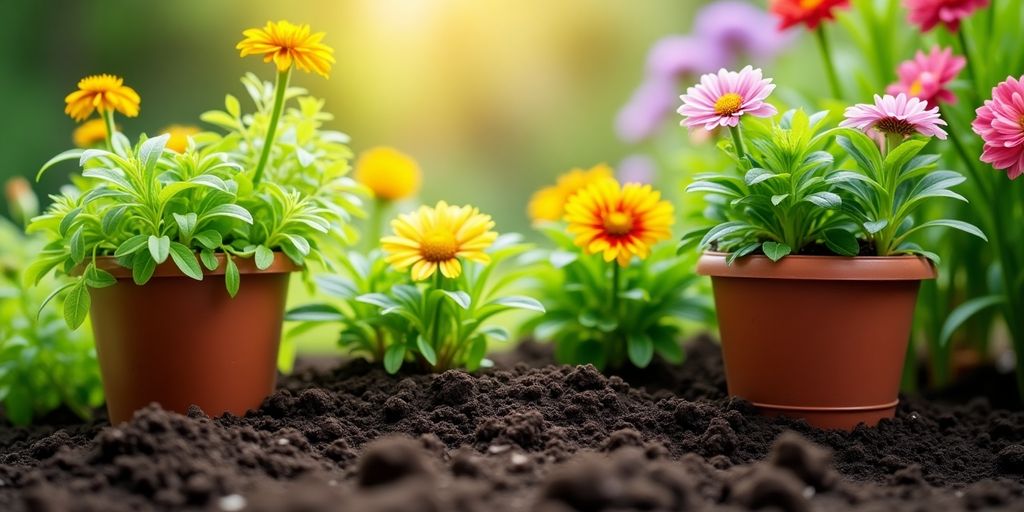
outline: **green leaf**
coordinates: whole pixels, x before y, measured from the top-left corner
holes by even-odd
[[[885,228],[888,224],[888,220],[882,219],[883,220],[864,222],[863,226],[869,234],[874,234],[880,231]]]
[[[514,308],[528,310],[544,313],[545,309],[543,305],[535,299],[524,296],[510,296],[496,299],[492,303]]]
[[[73,330],[78,328],[85,320],[89,312],[91,300],[86,282],[82,280],[72,287],[65,298],[64,305],[64,318],[69,328]]]
[[[79,285],[78,281],[74,281],[65,284],[54,290],[40,303],[37,313],[37,318],[41,316],[43,309],[56,297],[62,292],[72,287]]]
[[[507,341],[510,337],[509,332],[504,328],[497,326],[493,326],[482,329],[480,332],[482,335],[493,338],[498,341]]]
[[[204,230],[194,236],[195,240],[205,247],[212,250],[218,248],[223,242],[222,235],[217,230]]]
[[[994,306],[1003,304],[1005,301],[1005,297],[1001,295],[990,295],[971,299],[961,304],[955,309],[950,314],[943,325],[939,338],[939,342],[940,346],[947,346],[955,331],[976,314],[986,309]]]
[[[211,271],[216,270],[219,266],[219,262],[216,256],[212,250],[208,249],[203,249],[200,253],[200,259],[206,268]]]
[[[148,247],[150,254],[155,262],[159,264],[163,263],[167,259],[169,255],[170,241],[169,237],[165,235],[160,237],[151,234],[148,240]]]
[[[406,348],[403,344],[395,343],[389,346],[384,355],[384,360],[383,362],[385,370],[390,374],[394,374],[398,372],[404,361],[406,350]]]
[[[948,219],[940,219],[926,222],[912,229],[914,231],[934,227],[947,227],[959,230],[975,236],[987,242],[988,240],[985,234],[977,227],[972,224],[958,220]]]
[[[90,264],[84,273],[84,277],[88,286],[92,288],[103,288],[111,286],[117,283],[116,279],[113,275],[106,271],[95,267],[94,265]]]
[[[456,291],[442,290],[443,293],[455,303],[463,309],[469,309],[471,303],[471,299],[469,294],[463,291]]]
[[[147,245],[149,236],[144,235],[136,235],[126,240],[119,245],[114,254],[115,257],[119,258],[136,253],[138,251]]]
[[[390,297],[381,293],[370,293],[368,294],[364,294],[356,297],[356,301],[363,303],[377,306],[381,308],[390,308],[399,305],[393,301]]]
[[[637,368],[644,368],[651,362],[654,352],[654,345],[652,340],[648,335],[641,333],[632,333],[627,336],[627,351],[629,359]]]
[[[141,144],[139,151],[139,159],[143,165],[143,173],[148,176],[154,173],[159,160],[163,153],[171,134],[164,134],[159,136],[148,139]]]
[[[108,236],[112,235],[120,223],[128,209],[128,206],[124,205],[119,205],[108,210],[103,216],[101,222],[101,230],[103,234]]]
[[[659,354],[668,362],[672,364],[678,364],[682,362],[684,358],[684,353],[680,344],[674,336],[670,335],[658,335],[651,338],[654,344],[655,351]]]
[[[826,192],[818,192],[809,195],[804,198],[804,201],[810,202],[820,207],[830,209],[838,208],[842,203],[840,196],[831,192]]]
[[[619,297],[623,299],[641,302],[646,302],[650,301],[650,295],[647,290],[640,288],[635,288],[630,290],[624,291],[619,293]]]
[[[169,249],[171,258],[179,269],[187,276],[193,279],[201,281],[203,278],[203,272],[195,255],[188,247],[178,242],[171,242]]]
[[[239,271],[232,257],[226,254],[226,263],[225,278],[226,288],[229,294],[232,298],[235,297],[238,292],[240,284],[240,278]]]
[[[791,253],[792,249],[789,245],[776,242],[771,241],[767,242],[764,242],[761,247],[765,255],[773,261],[777,261]]]
[[[417,349],[427,362],[432,366],[437,364],[437,357],[434,348],[426,341],[422,335],[417,337],[416,343],[417,345]]]
[[[847,230],[838,228],[827,230],[824,234],[824,240],[826,245],[829,249],[837,254],[844,256],[857,256],[860,251],[860,245],[855,235]]]
[[[254,259],[258,269],[265,270],[273,264],[275,257],[274,253],[270,249],[263,245],[260,245],[256,247]]]
[[[79,226],[72,235],[69,242],[70,244],[70,251],[72,259],[78,264],[84,260],[86,251],[84,239],[84,226]]]
[[[133,280],[136,285],[143,285],[151,278],[157,264],[152,258],[149,252],[145,251],[139,251],[135,253],[132,265]]]
[[[325,322],[344,321],[346,317],[335,307],[328,304],[311,304],[293,308],[286,313],[285,320],[292,321]]]
[[[750,226],[748,223],[740,221],[731,221],[717,225],[707,232],[699,243],[699,247],[704,248],[711,244],[713,242],[732,233],[749,228]]]
[[[787,193],[785,194],[777,194],[772,196],[770,200],[773,205],[777,206],[791,195]]]
[[[176,213],[172,214],[175,220],[183,237],[187,238],[192,236],[198,220],[198,216],[194,212],[190,212],[184,215]]]
[[[476,336],[473,339],[466,356],[465,366],[468,371],[474,371],[480,367],[483,360],[486,355],[487,347],[487,342],[485,336]]]
[[[78,207],[67,212],[58,225],[58,232],[62,237],[66,237],[74,222],[78,215],[82,212],[82,208]]]
[[[69,160],[79,159],[85,151],[81,149],[72,149],[63,152],[53,157],[44,164],[38,171],[35,180],[39,181],[44,173],[50,168],[58,163]]]
[[[230,94],[225,95],[225,106],[227,113],[236,118],[240,117],[241,111],[240,104],[237,98]]]
[[[238,205],[232,204],[220,204],[205,212],[202,217],[205,219],[216,217],[225,217],[237,219],[249,224],[253,224],[253,219],[250,213],[244,208]]]

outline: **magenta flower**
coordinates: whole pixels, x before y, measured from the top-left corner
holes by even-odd
[[[992,89],[992,99],[986,100],[983,106],[977,109],[977,117],[972,123],[972,129],[984,140],[984,148],[981,161],[991,164],[995,169],[1006,170],[1010,179],[1015,179],[1024,173],[1024,76],[1018,79],[1009,77]]]
[[[904,4],[909,12],[908,20],[912,23],[919,26],[922,32],[926,32],[934,28],[937,24],[942,23],[951,31],[957,31],[962,20],[977,10],[989,6],[989,0],[904,0]]]
[[[914,97],[908,97],[902,93],[897,96],[887,95],[883,97],[874,95],[875,104],[860,104],[846,108],[844,113],[845,119],[839,126],[857,128],[872,136],[874,132],[887,135],[909,136],[916,132],[926,136],[934,136],[944,140],[948,134],[940,127],[947,123],[940,118],[938,106],[929,109],[926,102]]]
[[[935,107],[942,103],[955,103],[957,97],[946,87],[956,77],[966,64],[966,60],[960,56],[955,56],[950,48],[943,49],[935,45],[928,55],[919,50],[913,59],[902,62],[898,69],[899,81],[887,87],[887,93],[895,95],[901,93],[927,101],[928,107]]]
[[[717,74],[706,74],[702,76],[699,84],[688,88],[687,93],[680,97],[683,103],[677,112],[685,118],[680,124],[689,127],[701,126],[710,131],[719,126],[736,127],[739,123],[740,117],[746,114],[756,117],[770,117],[777,113],[776,108],[765,101],[775,87],[771,79],[764,79],[761,70],[748,66],[737,72],[720,69]]]

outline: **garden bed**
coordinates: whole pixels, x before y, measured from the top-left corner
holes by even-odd
[[[779,508],[783,510],[906,510],[1019,509],[1024,491],[1024,413],[993,409],[984,397],[953,404],[913,397],[902,401],[896,419],[849,433],[819,431],[789,420],[758,417],[745,402],[727,398],[718,347],[706,340],[695,340],[682,367],[656,364],[634,375],[606,378],[591,367],[551,366],[548,347],[527,343],[498,361],[501,368],[471,375],[455,370],[439,375],[390,375],[364,362],[310,366],[280,381],[279,390],[247,417],[209,420],[197,409],[186,417],[153,408],[139,412],[132,422],[110,429],[103,420],[84,425],[52,416],[48,423],[28,429],[0,428],[0,510],[245,510],[286,511],[349,510],[371,511],[652,510]]]

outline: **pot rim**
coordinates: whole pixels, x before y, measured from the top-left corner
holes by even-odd
[[[286,255],[280,251],[274,251],[275,258],[270,267],[262,270],[256,267],[254,257],[232,257],[240,274],[282,274],[303,270],[301,266],[297,265]],[[97,268],[108,272],[118,279],[132,279],[132,270],[118,264],[116,256],[97,256],[95,260]],[[152,277],[186,277],[169,257],[166,261],[156,266]],[[204,276],[224,275],[226,271],[226,257],[224,253],[215,253],[219,266],[214,270],[210,270],[200,263],[200,267],[203,271]]]
[[[776,262],[763,255],[752,255],[741,258],[729,265],[727,261],[728,253],[708,251],[700,256],[696,268],[697,274],[715,277],[808,280],[849,281],[916,281],[936,278],[936,268],[929,259],[919,256],[911,255],[889,256],[859,256],[855,257],[833,256],[789,255]]]

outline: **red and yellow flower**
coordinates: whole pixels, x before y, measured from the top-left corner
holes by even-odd
[[[633,256],[645,259],[654,244],[671,236],[670,227],[674,221],[672,204],[661,199],[660,193],[650,186],[633,183],[622,186],[613,179],[606,179],[588,186],[573,196],[565,207],[569,233],[575,235],[574,243],[588,254],[601,254],[604,260],[609,262],[616,260],[620,266],[627,266]]]
[[[850,0],[771,0],[769,7],[770,11],[780,19],[779,29],[783,30],[802,23],[809,29],[814,30],[824,21],[834,19],[833,9],[848,6]]]

